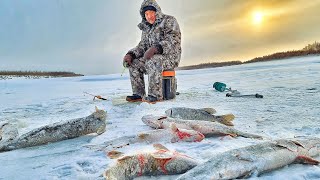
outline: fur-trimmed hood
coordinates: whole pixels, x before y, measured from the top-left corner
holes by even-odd
[[[142,21],[138,26],[141,30],[144,29],[144,26],[147,25],[147,20],[146,22],[144,11],[143,13],[143,8],[147,6],[151,6],[155,8],[156,8],[156,19],[155,24],[157,24],[161,22],[163,18],[163,14],[161,9],[157,2],[154,0],[143,0],[142,5],[141,3],[140,13],[142,20]]]

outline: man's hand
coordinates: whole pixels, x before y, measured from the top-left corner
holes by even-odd
[[[144,54],[144,58],[147,60],[151,59],[154,55],[158,53],[158,51],[156,47],[150,47]]]
[[[132,56],[130,54],[126,54],[123,59],[123,66],[127,68],[131,65],[133,57],[132,59]]]

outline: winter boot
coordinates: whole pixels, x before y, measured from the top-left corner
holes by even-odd
[[[157,102],[161,102],[162,100],[150,95],[149,95],[143,99],[143,100],[141,101],[146,102],[150,104],[155,104]]]
[[[142,101],[142,97],[136,94],[131,95],[133,96],[128,96],[126,97],[126,101],[131,102],[141,102]]]

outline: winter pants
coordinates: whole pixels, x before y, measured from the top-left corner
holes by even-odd
[[[171,70],[177,67],[178,67],[180,60],[180,56],[178,57],[173,56],[169,55],[154,55],[151,59],[147,60],[143,59],[145,58],[140,58],[134,59],[130,67],[129,66],[130,77],[133,94],[136,94],[141,96],[142,97],[146,95],[145,90],[144,74],[148,75],[149,88],[148,86],[148,95],[150,95],[158,98],[158,100],[163,100],[162,85],[162,72],[165,70]]]

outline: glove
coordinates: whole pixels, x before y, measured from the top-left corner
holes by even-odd
[[[133,57],[132,59],[132,56],[130,54],[126,54],[123,59],[123,66],[127,68],[131,65]]]
[[[150,47],[144,54],[144,58],[147,60],[151,59],[154,55],[158,53],[158,51],[156,47]]]

